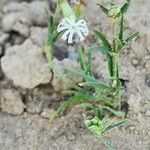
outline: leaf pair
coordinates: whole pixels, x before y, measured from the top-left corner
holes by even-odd
[[[120,12],[122,14],[126,13],[130,5],[131,1],[132,0],[127,0],[125,4],[121,7]],[[103,12],[108,15],[109,13],[109,9],[104,6],[100,4],[98,4]]]
[[[59,34],[56,30],[56,24],[54,20],[54,17],[49,15],[49,14],[48,10],[45,9],[46,18],[48,23],[48,34],[47,43],[45,44],[49,45],[53,45],[57,40],[59,36]]]
[[[84,122],[87,128],[92,132],[98,136],[100,136],[106,132],[107,132],[112,129],[116,127],[120,126],[126,123],[126,121],[124,120],[112,122],[108,122],[101,120],[95,116],[95,117],[91,119],[85,120],[85,122]]]

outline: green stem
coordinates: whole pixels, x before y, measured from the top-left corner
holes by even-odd
[[[52,67],[52,58],[53,60],[52,51],[52,45],[48,44],[45,44],[45,45],[44,49],[47,60],[50,68]]]
[[[60,6],[63,1],[64,0],[57,0],[57,4],[54,17],[54,24],[55,26],[58,22],[60,16],[61,8]]]
[[[112,144],[105,139],[100,136],[97,137],[101,140],[101,141],[108,149],[109,150],[113,150],[113,148]]]

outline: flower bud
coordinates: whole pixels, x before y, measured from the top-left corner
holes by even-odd
[[[113,19],[115,19],[119,17],[121,12],[121,7],[119,6],[112,6],[108,13],[108,16]]]

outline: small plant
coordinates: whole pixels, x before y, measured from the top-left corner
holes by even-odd
[[[126,114],[119,109],[123,101],[121,92],[124,90],[124,86],[120,77],[119,67],[118,62],[119,56],[125,46],[133,39],[138,36],[138,32],[133,33],[127,37],[125,37],[124,32],[124,14],[126,13],[131,2],[131,0],[127,0],[123,6],[119,6],[111,3],[108,8],[98,3],[98,5],[101,9],[108,17],[109,22],[111,26],[112,35],[109,37],[105,36],[104,34],[97,30],[93,31],[96,36],[99,40],[100,44],[93,45],[88,48],[82,42],[89,33],[86,21],[84,19],[80,19],[80,15],[82,12],[83,5],[83,1],[77,2],[73,8],[69,5],[68,1],[64,0],[58,0],[57,5],[56,12],[54,16],[48,17],[48,39],[45,46],[45,52],[48,62],[53,73],[58,75],[62,81],[66,82],[71,83],[72,87],[68,92],[69,94],[69,98],[61,104],[61,105],[55,113],[50,119],[50,121],[61,114],[69,105],[74,104],[80,104],[76,106],[91,112],[89,113],[92,115],[84,117],[84,122],[87,128],[99,138],[112,150],[112,146],[106,140],[102,140],[102,135],[109,130],[113,128],[121,125],[127,122],[123,119],[120,119],[120,121],[111,121],[112,119],[106,114],[112,114],[118,117],[123,118]],[[73,43],[77,45],[79,57],[79,62],[82,69],[78,72],[69,68],[65,68],[66,72],[79,77],[83,78],[83,82],[77,85],[68,79],[67,79],[61,74],[59,72],[57,68],[53,63],[53,46],[60,36],[65,41],[69,44]],[[92,61],[92,54],[95,52],[102,52],[106,57],[108,67],[109,77],[105,82],[99,80],[95,78],[93,74]],[[61,12],[63,13],[63,18],[60,22]]]

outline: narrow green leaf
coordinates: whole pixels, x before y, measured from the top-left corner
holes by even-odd
[[[121,42],[123,41],[123,37],[124,25],[124,18],[122,14],[120,22],[120,29],[119,38]]]
[[[53,39],[52,35],[54,30],[53,22],[53,18],[51,15],[49,18],[49,14],[47,14],[48,26],[48,31],[47,44],[51,45],[52,43],[52,39]],[[47,13],[48,13],[48,12],[47,11]]]
[[[107,54],[106,60],[107,59],[109,73],[110,77],[113,77],[113,56],[108,53]]]
[[[93,76],[92,71],[92,55],[90,51],[88,51],[88,65],[89,75],[92,77]]]
[[[77,106],[77,107],[85,109],[87,108],[93,111],[95,116],[99,119],[102,120],[103,119],[105,115],[102,109],[101,109],[97,106],[94,105],[90,103],[83,103]]]
[[[124,124],[128,121],[124,120],[121,120],[123,121],[115,122],[111,122],[105,125],[105,127],[102,133],[102,134],[114,128]]]
[[[76,95],[71,97],[67,100],[63,102],[59,108],[58,107],[57,112],[56,110],[50,118],[49,121],[50,122],[55,118],[59,116],[67,107],[74,103],[77,103],[83,100],[82,97],[82,96],[79,92],[79,95]]]
[[[89,51],[92,52],[99,52],[97,51],[101,52],[106,53],[111,50],[109,49],[111,48],[101,45],[95,45],[91,47],[89,47]]]
[[[124,117],[125,115],[125,113],[120,111],[117,111],[109,107],[105,106],[103,106],[103,108],[109,111],[115,115],[119,117]]]
[[[110,44],[104,35],[98,31],[94,30],[95,35],[103,42],[104,46],[111,48],[111,45]]]
[[[139,34],[139,32],[135,32],[131,34],[125,41],[128,43],[138,36]]]
[[[122,6],[121,11],[122,14],[126,13],[130,5],[131,1],[132,0],[127,0],[127,2]]]
[[[83,47],[79,47],[79,53],[80,59],[80,63],[82,70],[84,70],[85,72],[89,71],[86,69],[88,68],[87,63],[85,58],[84,49]]]
[[[110,88],[110,86],[104,83],[99,81],[98,79],[97,81],[85,82],[82,84],[85,86],[98,87]]]
[[[109,11],[107,8],[100,4],[96,4],[99,5],[102,11],[106,14],[108,14],[108,10]]]
[[[64,0],[61,4],[61,6],[60,4],[64,17],[67,17],[68,19],[68,17],[73,19],[74,21],[76,18],[75,13],[74,12],[68,3],[68,1]]]
[[[91,81],[96,81],[94,82],[98,81],[92,77],[85,74],[85,72],[81,71],[74,71],[74,70],[69,68],[65,68],[65,71],[69,72],[76,76],[83,78],[84,80],[88,82]]]
[[[53,32],[52,41],[54,43],[58,40],[59,36],[61,33],[59,33],[55,32],[54,34]]]

